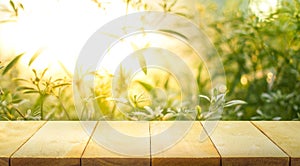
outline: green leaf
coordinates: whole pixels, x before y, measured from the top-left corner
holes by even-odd
[[[163,120],[165,121],[166,120],[170,120],[174,118],[175,116],[176,118],[176,115],[172,113],[166,113],[168,114],[164,115]]]
[[[169,6],[170,9],[174,7],[176,5],[177,1],[178,0],[174,0]]]
[[[180,16],[186,17],[190,17],[186,14],[181,12],[176,12],[174,13]]]
[[[272,99],[272,96],[267,93],[264,93],[260,96],[264,99]]]
[[[69,83],[61,83],[63,84],[59,84],[52,87],[54,88],[58,88],[59,87],[72,85]]]
[[[39,77],[37,75],[37,73],[35,69],[32,69],[33,74],[34,72],[35,77]]]
[[[146,76],[147,74],[147,68],[146,61],[143,55],[141,54],[137,55],[137,56],[139,63],[139,64],[142,69],[142,70]]]
[[[283,118],[281,117],[275,117],[271,119],[274,121],[279,121]]]
[[[24,7],[22,3],[19,3],[20,9],[21,7],[24,11]]]
[[[17,21],[14,19],[8,19],[6,20],[0,20],[0,24],[8,23]]]
[[[12,80],[15,81],[20,81],[29,82],[27,83],[31,82],[27,79],[20,78],[16,78]]]
[[[200,98],[204,98],[205,99],[209,102],[211,102],[210,98],[207,96],[203,95],[199,95]]]
[[[264,115],[262,111],[259,109],[255,111],[257,112],[256,113],[262,116]]]
[[[213,90],[213,96],[216,97],[218,96],[218,91],[215,87]]]
[[[6,97],[6,101],[9,103],[11,103],[13,99],[12,100],[12,96],[11,93],[8,93]]]
[[[164,84],[164,88],[167,89],[169,88],[168,85],[169,87],[170,75],[169,73],[167,77],[167,78]]]
[[[31,87],[21,86],[22,87],[17,87],[17,90],[20,90],[18,91],[23,90],[35,90],[35,89]]]
[[[13,59],[5,68],[3,71],[2,75],[4,75],[13,67],[14,67],[19,60],[25,53],[22,53],[20,54]]]
[[[26,102],[26,100],[20,99],[13,99],[12,103],[16,104],[20,103],[24,101]]]
[[[154,111],[150,108],[152,107],[146,106],[144,106],[144,108],[150,115],[154,115]]]
[[[166,29],[161,29],[157,30],[160,31],[172,34],[180,37],[186,40],[188,40],[188,38],[184,35],[175,31]]]
[[[25,91],[22,93],[27,94],[39,93],[39,91],[33,90],[27,90],[29,91]]]
[[[262,120],[262,117],[260,116],[255,116],[250,118],[252,119],[250,120]]]
[[[10,4],[12,7],[14,11],[16,16],[18,16],[18,9],[15,4],[12,0],[10,0]]]
[[[49,68],[45,68],[42,73],[40,79],[42,79],[47,71],[48,69]]]
[[[247,102],[240,100],[234,100],[230,101],[224,104],[226,105],[223,107],[229,107],[237,105],[240,105],[247,104]]]
[[[11,0],[10,0],[10,4],[14,10],[15,12],[16,10],[16,8],[14,2]]]
[[[28,66],[32,66],[31,65],[41,53],[43,50],[44,49],[41,49],[37,50],[31,58],[28,64]]]
[[[153,86],[145,82],[141,81],[136,81],[141,85],[149,92],[154,88]]]

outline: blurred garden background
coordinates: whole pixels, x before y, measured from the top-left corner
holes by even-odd
[[[199,104],[194,108],[188,108],[179,103],[181,96],[177,94],[178,88],[176,81],[167,73],[163,73],[159,71],[143,69],[138,79],[128,86],[123,79],[127,77],[126,71],[120,71],[118,77],[120,84],[119,89],[133,88],[125,99],[113,98],[111,80],[116,76],[106,71],[96,71],[91,73],[97,80],[94,91],[95,97],[82,100],[92,100],[99,108],[100,114],[88,119],[109,120],[189,120],[190,113],[195,113],[197,120],[219,119],[226,120],[300,120],[300,0],[294,0],[153,0],[116,0],[112,1],[98,0],[45,0],[41,1],[19,0],[2,0],[0,4],[0,120],[75,120],[82,119],[74,105],[72,82],[75,65],[78,56],[81,49],[90,36],[99,28],[110,21],[124,15],[140,11],[159,11],[175,14],[190,20],[206,34],[221,58],[226,76],[226,90],[211,89],[210,82],[204,65],[199,64],[194,67],[198,89]],[[159,105],[161,91],[156,91],[154,87],[159,87],[167,96],[163,105]],[[116,103],[123,103],[126,110],[120,111]],[[147,61],[140,57],[139,62],[142,68]],[[214,115],[220,108],[224,109],[220,114]],[[124,50],[120,50],[115,54],[122,54]],[[191,54],[188,50],[180,54]],[[150,81],[146,79],[144,75],[150,76]],[[112,61],[105,65],[114,65]]]

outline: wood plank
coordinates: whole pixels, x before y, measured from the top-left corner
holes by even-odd
[[[8,166],[9,164],[9,159],[12,154],[23,144],[45,123],[46,122],[42,121],[0,121],[0,166]]]
[[[298,121],[287,121],[283,122],[283,121],[278,122],[264,121],[258,121],[256,122],[251,122],[256,126],[280,147],[291,157],[291,165],[298,165],[300,166],[300,122]]]
[[[166,122],[151,122],[150,125],[151,141],[152,161],[152,165],[172,165],[176,166],[191,165],[199,165],[197,166],[206,165],[220,165],[220,158],[217,151],[214,147],[209,138],[203,141],[200,141],[200,136],[201,132],[204,132],[200,122],[188,122],[180,121],[172,122],[168,121]],[[187,134],[184,136],[185,131],[187,126],[191,126],[190,130],[187,130]],[[164,146],[169,143],[171,146],[165,149]],[[179,138],[182,138],[178,140],[175,140]]]
[[[82,157],[82,166],[115,165],[150,165],[150,141],[149,126],[149,122],[133,121],[103,121],[99,122],[95,131],[93,137],[89,143]]]
[[[245,121],[244,122],[234,121],[220,121],[215,129],[210,136],[212,140],[220,154],[222,159],[222,165],[285,165],[289,165],[289,160],[287,155],[278,147],[262,133],[253,125],[249,122]],[[211,123],[215,123],[206,121],[207,122],[202,122],[202,124],[206,123],[205,128]]]
[[[82,125],[83,123],[89,131],[95,127],[96,122],[64,121],[49,121],[14,154],[11,158],[11,166],[18,165],[26,166],[35,165],[51,166],[56,165],[80,165],[80,158],[87,143],[89,138],[89,136],[83,128]]]

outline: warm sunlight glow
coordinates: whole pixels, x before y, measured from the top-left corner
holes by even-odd
[[[244,75],[243,75],[240,80],[240,81],[242,85],[247,85],[248,81],[247,77]]]
[[[274,81],[274,77],[275,77],[273,73],[272,72],[268,72],[267,75],[267,79],[266,79],[269,84],[273,82]]]
[[[188,45],[184,45],[181,41],[173,37],[164,34],[158,33],[151,33],[147,32],[149,33],[141,33],[132,35],[120,40],[114,45],[112,46],[106,54],[101,62],[98,66],[99,70],[103,69],[107,71],[111,74],[114,74],[120,64],[129,66],[133,67],[132,65],[136,63],[126,64],[122,64],[122,61],[128,56],[136,51],[143,49],[148,49],[146,48],[153,47],[162,48],[167,50],[171,50],[173,53],[178,54],[184,55],[184,51],[191,50]],[[191,56],[197,56],[196,54],[192,54]],[[146,61],[151,61],[151,59],[150,59]]]
[[[251,0],[249,4],[249,7],[251,11],[263,21],[265,19],[271,14],[275,12],[278,7],[279,1],[277,0]]]
[[[99,28],[104,24],[126,13],[126,4],[121,0],[103,3],[102,8],[104,4],[106,9],[100,8],[94,1],[79,1],[65,0],[55,1],[51,0],[37,1],[27,1],[20,1],[24,7],[24,11],[20,11],[17,21],[5,23],[0,25],[0,52],[5,58],[25,52],[26,54],[22,59],[23,64],[27,65],[30,59],[37,50],[42,49],[42,51],[40,55],[32,65],[32,68],[43,69],[48,67],[53,70],[61,70],[59,63],[60,62],[72,73],[75,66],[76,59],[82,47],[90,36]],[[130,8],[130,12],[134,11]]]

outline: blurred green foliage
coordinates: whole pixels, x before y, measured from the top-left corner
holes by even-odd
[[[91,115],[91,119],[95,118],[99,119],[120,120],[124,119],[131,120],[192,120],[194,115],[199,120],[214,120],[218,119],[229,120],[300,120],[300,0],[286,0],[280,1],[277,9],[262,19],[256,13],[238,7],[240,3],[235,3],[237,8],[220,12],[217,4],[209,2],[197,4],[198,17],[191,14],[175,1],[160,1],[157,10],[174,13],[188,18],[199,23],[199,27],[203,29],[214,44],[222,59],[226,74],[228,92],[221,92],[214,90],[210,96],[208,90],[202,87],[208,87],[209,81],[205,78],[202,64],[198,68],[197,81],[199,88],[199,104],[194,108],[179,104],[180,97],[169,85],[172,80],[166,75],[153,83],[145,82],[140,80],[135,82],[135,86],[143,90],[133,91],[125,98],[113,98],[111,81],[114,76],[108,73],[101,74],[97,72],[89,73],[96,77],[97,83],[95,90],[95,97],[82,99],[87,102],[92,101],[96,103],[101,111],[100,115]],[[10,59],[0,63],[1,78],[0,83],[0,120],[73,120],[82,119],[82,116],[90,116],[88,109],[84,107],[79,116],[75,110],[71,83],[72,77],[67,71],[63,77],[53,76],[46,76],[47,70],[39,71],[29,68],[40,53],[39,50],[31,59],[27,67],[22,66],[17,63],[23,54],[16,55]],[[154,9],[151,5],[141,0],[137,1],[126,0],[127,9],[129,5],[135,8],[147,10]],[[118,93],[122,93],[129,86],[125,79],[127,75],[126,71],[120,71]],[[18,9],[24,9],[22,4],[10,1],[9,11],[13,17],[18,16]],[[168,94],[168,99],[163,105],[158,91],[154,90],[158,85]],[[22,77],[20,69],[27,70],[32,74],[30,79]],[[145,66],[144,58],[139,59],[141,67]],[[143,69],[143,73],[147,74],[151,71]],[[160,106],[151,108],[151,104]],[[99,7],[101,2],[95,1]],[[3,19],[0,23],[7,23]]]
[[[240,109],[241,110],[229,117],[229,119],[243,119],[247,120],[251,119],[278,120],[290,120],[299,119],[300,93],[300,0],[286,1],[280,2],[278,9],[263,20],[250,11],[235,11],[224,13],[224,16],[218,18],[210,23],[210,30],[212,30],[214,35],[214,42],[215,46],[222,57],[228,82],[228,87],[230,91],[228,95],[229,98],[239,98],[248,102],[248,104]]]

